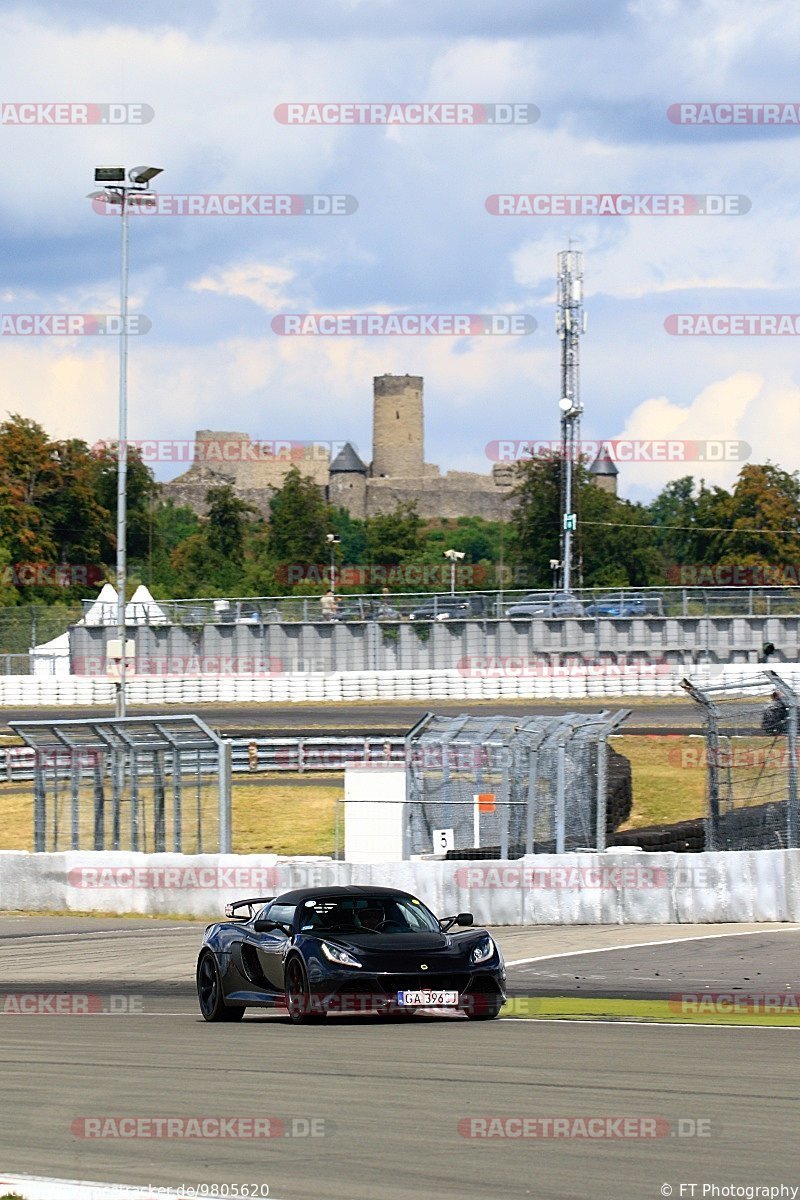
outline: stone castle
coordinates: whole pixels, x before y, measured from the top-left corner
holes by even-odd
[[[210,487],[229,483],[238,495],[266,517],[271,494],[282,485],[285,475],[294,466],[313,479],[330,503],[359,519],[393,512],[399,504],[412,501],[423,519],[454,519],[466,515],[492,520],[508,520],[507,503],[513,488],[515,463],[495,463],[489,474],[453,471],[442,474],[438,466],[424,462],[423,377],[384,375],[373,379],[373,451],[370,465],[364,462],[349,442],[332,456],[327,443],[258,443],[242,432],[201,430],[196,433],[194,463],[184,474],[163,485],[163,495],[177,504],[187,505],[200,514],[206,511],[205,495]],[[606,455],[600,455],[590,469],[597,485],[615,493],[617,469]]]
[[[371,465],[364,462],[349,442],[331,458],[327,444],[253,442],[244,432],[199,430],[195,438],[195,460],[184,474],[163,485],[163,495],[177,504],[186,504],[200,514],[206,511],[205,494],[210,487],[226,483],[262,514],[267,515],[269,499],[293,465],[315,481],[330,503],[361,519],[394,511],[399,503],[414,502],[421,517],[428,519],[476,516],[494,520],[507,519],[505,502],[513,486],[514,463],[495,464],[490,474],[452,471],[442,475],[438,466],[424,462],[423,377],[385,375],[374,378],[373,405],[373,451]]]

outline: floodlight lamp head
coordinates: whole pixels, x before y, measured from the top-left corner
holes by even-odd
[[[124,184],[126,179],[124,167],[105,167],[101,166],[95,168],[94,179],[96,183],[105,184]]]
[[[162,172],[162,168],[146,166],[140,166],[130,170],[128,174],[130,179],[134,184],[143,185],[148,183],[156,176]]]

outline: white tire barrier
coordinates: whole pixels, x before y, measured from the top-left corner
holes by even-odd
[[[682,696],[681,679],[688,675],[698,683],[747,681],[764,669],[755,665],[676,667],[658,674],[645,666],[641,671],[603,674],[596,670],[556,671],[549,675],[506,674],[467,675],[457,670],[374,672],[297,673],[274,676],[128,676],[128,693],[131,704],[192,706],[205,703],[352,702],[362,700],[481,700],[532,699],[569,701],[591,699],[601,704],[613,698]],[[114,701],[114,682],[77,676],[46,677],[30,676],[1,676],[0,681],[0,706],[10,708],[109,705]],[[774,669],[794,687],[800,687],[800,664],[775,664]]]

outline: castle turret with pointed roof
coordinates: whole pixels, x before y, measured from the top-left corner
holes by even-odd
[[[609,453],[607,446],[603,445],[600,449],[594,461],[588,468],[593,483],[601,489],[613,495],[617,495],[617,479],[619,472]]]

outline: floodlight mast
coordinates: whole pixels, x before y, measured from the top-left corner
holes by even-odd
[[[117,635],[120,656],[116,689],[115,712],[118,718],[126,717],[126,623],[125,616],[127,576],[127,380],[128,334],[128,211],[132,196],[143,199],[149,195],[149,183],[162,169],[151,167],[137,167],[127,173],[124,167],[96,167],[94,175],[95,183],[102,185],[104,190],[90,194],[90,199],[101,199],[120,207],[121,231],[119,394],[118,417],[117,472],[117,534],[116,557]]]
[[[573,472],[580,455],[580,419],[583,409],[580,394],[580,338],[585,331],[586,319],[583,309],[583,257],[581,252],[572,249],[570,244],[570,249],[557,253],[557,297],[556,330],[561,342],[560,400],[561,422],[561,526],[560,535],[562,590],[568,593],[572,586],[573,564],[573,537],[576,527],[576,516],[573,510]]]

